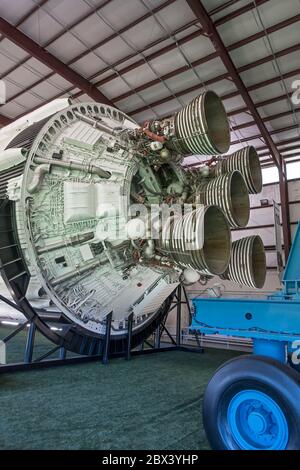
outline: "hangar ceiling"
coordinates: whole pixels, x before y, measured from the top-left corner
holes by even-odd
[[[7,103],[1,106],[0,124],[4,125],[56,98],[68,96],[75,101],[96,100],[110,102],[140,122],[172,113],[188,102],[205,88],[212,89],[222,97],[231,122],[232,142],[230,152],[249,144],[257,146],[264,166],[273,165],[270,146],[262,134],[260,126],[232,77],[204,24],[191,4],[202,4],[228,52],[236,70],[258,111],[259,116],[279,151],[287,161],[297,161],[300,157],[300,107],[292,103],[293,84],[300,72],[299,36],[300,0],[228,0],[207,0],[201,1],[175,0],[76,0],[76,9],[73,0],[19,0],[15,2],[0,0],[0,78],[5,81],[7,89]],[[186,158],[185,165],[195,165],[204,159],[201,155]]]

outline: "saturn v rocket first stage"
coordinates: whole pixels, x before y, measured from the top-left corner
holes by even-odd
[[[231,228],[246,227],[250,212],[249,193],[261,192],[262,178],[258,155],[253,147],[246,147],[231,155],[221,156],[229,151],[230,131],[224,105],[213,91],[205,91],[173,116],[139,125],[121,111],[96,102],[71,104],[66,100],[58,100],[0,130],[0,186],[1,210],[0,249],[1,273],[13,296],[24,312],[48,338],[72,351],[86,353],[98,350],[105,334],[105,319],[111,314],[111,348],[121,350],[125,342],[128,317],[133,316],[133,346],[137,345],[158,326],[172,293],[180,282],[190,283],[216,276],[252,287],[262,288],[266,273],[265,253],[262,242],[258,236],[231,242]],[[186,155],[206,155],[214,157],[197,169],[186,169],[180,164]],[[47,320],[51,314],[62,316],[61,327],[57,332],[50,329]],[[38,309],[33,305],[36,298],[42,299],[43,307]],[[84,349],[82,345],[82,338],[86,339]]]

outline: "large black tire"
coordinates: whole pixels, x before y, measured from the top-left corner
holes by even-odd
[[[203,406],[203,420],[206,433],[212,448],[218,450],[236,450],[241,449],[256,450],[274,450],[281,449],[300,450],[300,375],[290,367],[268,357],[250,355],[236,358],[227,362],[218,369],[209,382],[205,392]]]

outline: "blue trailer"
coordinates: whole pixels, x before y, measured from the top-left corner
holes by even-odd
[[[190,330],[197,330],[203,334],[219,334],[253,339],[253,354],[241,356],[227,362],[216,371],[207,386],[203,403],[203,414],[204,426],[211,445],[214,449],[281,450],[286,449],[300,449],[300,374],[296,370],[300,357],[300,223],[299,223],[282,281],[282,290],[262,299],[204,298],[193,298],[194,313]]]

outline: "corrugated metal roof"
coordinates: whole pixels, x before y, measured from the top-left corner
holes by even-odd
[[[45,0],[0,0],[0,13],[3,18],[97,87],[121,109],[140,121],[172,113],[188,102],[203,89],[203,82],[223,97],[226,108],[230,115],[232,130],[233,151],[248,142],[264,149],[265,143],[259,136],[259,131],[234,84],[231,80],[210,39],[202,34],[201,25],[185,0]],[[292,140],[294,148],[298,143],[300,155],[300,113],[292,110],[298,106],[293,105],[288,94],[292,92],[292,84],[300,75],[300,46],[299,37],[300,5],[298,0],[256,0],[204,0],[203,4],[213,20],[245,84],[249,88],[251,96],[276,143]],[[71,83],[8,39],[3,36],[0,40],[0,78],[4,79],[7,86],[7,103],[0,108],[1,115],[15,119],[54,98],[75,95],[79,101],[90,99]],[[199,161],[199,157],[189,157],[187,162]],[[287,147],[287,142],[280,150]]]

